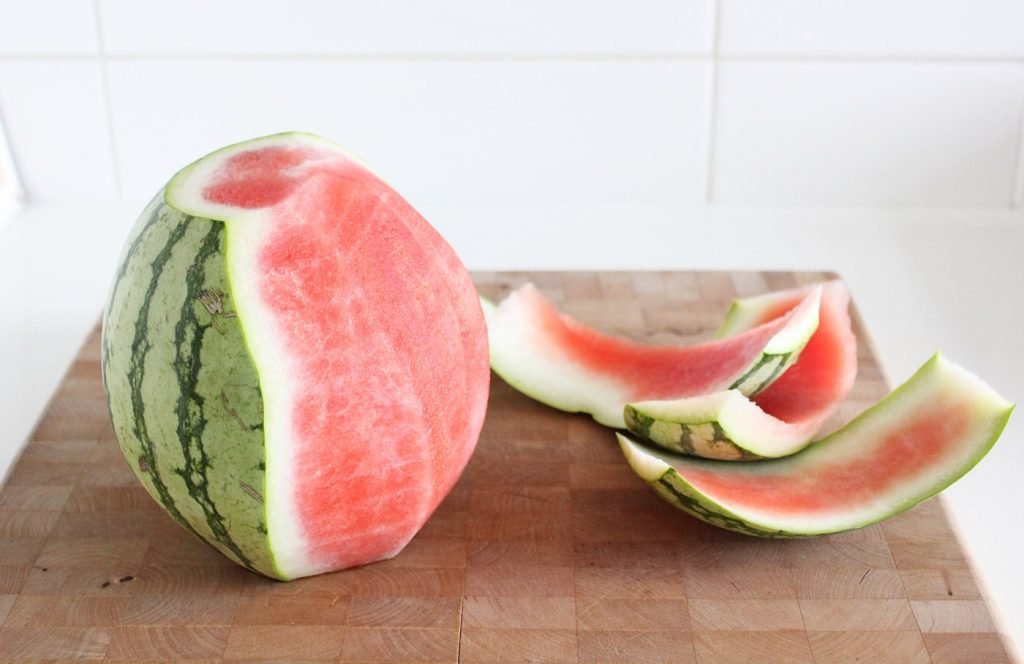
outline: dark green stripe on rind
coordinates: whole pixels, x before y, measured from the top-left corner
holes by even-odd
[[[668,470],[656,481],[650,483],[657,493],[665,500],[674,506],[709,524],[731,531],[754,536],[769,538],[803,538],[811,535],[796,534],[780,530],[768,530],[744,520],[718,505],[716,509],[710,509],[691,493],[690,488],[674,471]]]
[[[624,412],[624,421],[628,430],[642,439],[665,449],[691,456],[714,459],[744,461],[761,459],[762,457],[736,444],[718,421],[688,423],[660,420],[640,410],[635,405],[626,405]]]
[[[774,356],[779,360],[768,377],[767,377],[751,392],[747,396],[755,396],[771,385],[782,373],[792,365],[796,361],[791,361],[791,358],[794,357],[793,353],[785,353]]]
[[[186,216],[162,203],[162,197],[142,215],[126,249],[105,317],[103,371],[112,420],[122,451],[150,494],[181,524],[237,562],[271,576],[275,575],[267,539],[264,511],[265,471],[262,398],[258,378],[233,309],[224,256],[225,231],[222,222]]]
[[[729,389],[737,389],[742,391],[742,386],[751,379],[753,375],[760,371],[767,363],[771,361],[774,356],[767,354],[762,354],[760,358],[756,361],[738,378],[729,386]]]
[[[653,417],[638,410],[634,406],[627,404],[624,409],[624,420],[628,430],[645,440],[650,440],[651,432],[651,427],[658,421]]]
[[[120,287],[126,272],[146,238],[148,232],[159,220],[163,197],[161,192],[148,205],[141,216],[139,221],[133,229],[120,259],[119,267],[114,279],[108,299],[108,304],[103,313],[103,327],[106,328],[111,309],[118,296]],[[105,370],[110,352],[109,345],[112,338],[110,335],[103,335],[101,346],[101,365]],[[104,370],[102,378],[106,379],[106,374]]]
[[[748,397],[755,396],[768,387],[787,369],[795,363],[795,359],[793,351],[779,354],[763,354],[760,359],[756,362],[739,378],[728,389],[736,389]]]
[[[150,264],[151,273],[138,315],[134,321],[127,378],[130,389],[132,420],[131,431],[140,444],[141,451],[135,467],[136,473],[148,474],[159,501],[172,517],[194,533],[199,535],[180,512],[163,479],[156,458],[156,450],[149,432],[145,412],[146,404],[142,394],[145,359],[152,347],[148,334],[150,305],[162,272],[174,248],[184,235],[186,228],[186,220],[182,220],[173,227],[165,243]]]
[[[196,254],[194,262],[188,269],[186,279],[186,298],[183,303],[174,333],[176,351],[174,367],[178,384],[177,401],[178,426],[177,431],[184,459],[183,467],[177,471],[188,489],[189,494],[201,507],[207,525],[214,538],[233,553],[238,560],[249,568],[253,563],[233,539],[224,518],[209,495],[207,472],[211,463],[202,438],[208,421],[205,412],[205,399],[198,391],[199,374],[202,366],[201,355],[204,338],[214,325],[214,321],[200,323],[195,304],[205,292],[205,263],[213,255],[219,253],[223,234],[223,224],[212,223]]]

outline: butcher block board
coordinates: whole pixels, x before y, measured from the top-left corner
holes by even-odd
[[[92,659],[119,660],[418,662],[1005,662],[1009,659],[940,500],[931,500],[888,522],[851,533],[798,541],[759,540],[714,529],[664,504],[625,464],[611,433],[584,416],[566,414],[529,400],[494,377],[486,423],[478,448],[459,484],[408,548],[391,561],[287,583],[269,581],[230,563],[170,520],[143,491],[117,448],[108,420],[101,386],[98,329],[85,344],[0,493],[0,661]],[[691,343],[709,338],[733,298],[835,277],[824,273],[742,272],[613,272],[605,273],[482,273],[475,276],[482,294],[495,298],[530,280],[563,309],[587,324],[637,340]],[[853,416],[887,393],[886,382],[861,320],[856,318],[861,370],[850,398],[830,427]]]

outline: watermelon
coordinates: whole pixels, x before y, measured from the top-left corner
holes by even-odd
[[[719,391],[675,400],[650,401],[627,404],[624,414],[626,427],[637,436],[669,450],[701,457],[729,460],[745,460],[789,455],[805,447],[834,412],[852,387],[857,371],[856,341],[848,312],[849,294],[842,282],[834,281],[822,285],[818,327],[794,366],[764,390],[749,398],[738,390]],[[736,301],[717,336],[723,338],[741,333],[778,317],[780,313],[789,310],[815,289],[795,289]]]
[[[660,346],[637,343],[606,335],[585,326],[561,313],[530,283],[509,294],[498,306],[483,299],[490,342],[492,368],[510,385],[534,399],[564,411],[589,413],[600,424],[624,429],[624,407],[627,402],[680,398],[733,388],[744,394],[757,394],[791,368],[817,328],[821,289],[813,288],[768,319],[726,339],[690,346]]]
[[[716,526],[746,534],[767,537],[805,537],[857,529],[895,515],[940,492],[973,467],[997,441],[1014,407],[977,377],[937,354],[895,391],[830,436],[790,457],[741,464],[694,458],[648,448],[625,435],[617,434],[621,448],[633,470],[670,504]]]
[[[104,314],[102,371],[111,418],[121,449],[146,490],[178,523],[237,563],[269,577],[286,580],[390,558],[403,549],[454,485],[476,445],[486,406],[490,376],[485,321],[470,277],[451,248],[403,198],[360,162],[329,141],[309,134],[289,133],[260,138],[216,151],[180,171],[147,207],[129,236]]]

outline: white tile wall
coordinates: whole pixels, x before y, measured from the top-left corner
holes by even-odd
[[[39,199],[110,199],[116,195],[115,176],[102,82],[101,65],[97,60],[0,60],[0,107],[15,160],[28,196]]]
[[[91,0],[0,0],[0,55],[96,55],[98,51],[96,24]]]
[[[582,0],[574,2],[551,2],[547,0],[500,0],[481,3],[475,0],[332,2],[325,0],[294,0],[287,2],[240,0],[178,0],[173,3],[139,2],[135,0],[100,0],[107,47],[110,53],[194,55],[221,54],[469,54],[707,54],[711,51],[713,0]]]
[[[701,200],[710,66],[704,63],[620,62],[301,62],[268,60],[262,61],[114,62],[110,65],[115,128],[126,193],[144,198],[161,186],[181,165],[227,142],[290,128],[303,128],[335,138],[371,164],[412,201],[507,203],[526,200],[542,202],[595,202]]]
[[[140,201],[183,164],[218,144],[291,127],[319,131],[355,149],[414,201],[456,203],[596,203],[605,202],[955,207],[1019,207],[1024,197],[1024,110],[1024,3],[1020,0],[858,0],[778,0],[769,4],[751,0],[600,0],[499,2],[386,0],[370,3],[303,0],[137,2],[133,0],[0,0],[0,114],[8,123],[26,189],[37,198],[70,199],[123,194]]]
[[[1012,201],[1024,102],[1024,64],[789,62],[725,62],[720,66],[713,198],[722,202],[787,204],[1009,207]]]
[[[834,56],[865,57],[906,56],[950,59],[960,57],[1024,57],[1024,3],[1019,0],[777,0],[721,0],[720,53],[730,56]]]

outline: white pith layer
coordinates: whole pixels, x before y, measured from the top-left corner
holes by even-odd
[[[819,313],[823,286],[819,285],[812,288],[805,298],[794,308],[786,325],[770,339],[762,352],[766,354],[781,354],[791,352],[797,352],[804,347],[816,330],[819,322]]]
[[[264,506],[268,542],[277,572],[281,578],[290,579],[324,572],[308,556],[309,545],[302,531],[300,517],[295,500],[294,451],[297,445],[291,426],[293,420],[290,394],[296,394],[296,370],[271,309],[265,305],[259,289],[263,274],[258,262],[260,251],[274,227],[269,211],[245,209],[208,202],[203,195],[204,188],[232,156],[267,145],[290,147],[310,146],[338,148],[318,137],[301,134],[287,134],[268,137],[228,147],[212,154],[180,172],[167,187],[167,203],[187,214],[221,220],[225,223],[227,268],[233,302],[251,357],[259,377],[264,409],[265,469]]]
[[[492,367],[511,385],[543,402],[568,412],[590,412],[599,423],[616,428],[625,428],[622,406],[626,399],[620,385],[577,364],[553,350],[539,335],[533,308],[526,303],[519,292],[512,292],[499,308],[485,301],[483,307],[487,323]]]
[[[286,148],[291,147],[313,147],[337,152],[340,148],[329,141],[314,135],[295,132],[264,137],[225,147],[208,155],[183,169],[173,177],[166,187],[168,203],[186,214],[220,220],[227,222],[234,219],[251,215],[254,211],[209,201],[203,195],[205,187],[214,180],[216,175],[228,160],[238,154],[269,146]]]
[[[253,360],[259,375],[264,404],[265,458],[265,509],[268,540],[276,567],[284,578],[293,578],[318,573],[306,554],[308,545],[300,527],[301,519],[294,499],[295,477],[293,451],[296,447],[291,425],[293,420],[291,395],[297,391],[291,357],[277,328],[277,322],[269,308],[264,305],[258,287],[262,276],[256,259],[272,224],[264,215],[252,215],[247,218],[236,217],[228,223],[228,267],[239,316]]]
[[[885,439],[916,413],[932,409],[938,404],[963,405],[971,414],[964,432],[956,437],[942,461],[909,476],[902,476],[888,488],[865,497],[861,502],[837,504],[835,510],[803,514],[739,506],[690,484],[688,492],[714,511],[731,514],[765,529],[809,534],[834,532],[864,526],[901,511],[941,491],[976,463],[992,445],[1005,423],[1013,406],[972,373],[936,355],[915,376],[875,406],[823,441],[792,457],[771,461],[731,464],[726,472],[739,476],[782,475],[792,482],[799,482],[824,466],[841,466],[854,460],[875,458],[881,464],[886,464]],[[620,435],[620,445],[631,467],[646,481],[655,482],[670,470],[686,482],[688,469],[721,468],[723,463],[694,460],[648,449]]]

